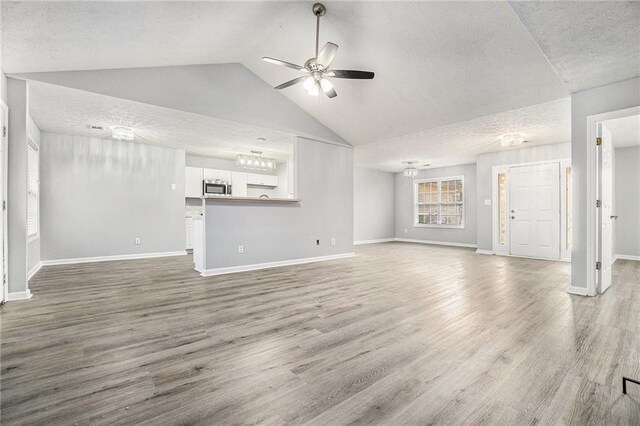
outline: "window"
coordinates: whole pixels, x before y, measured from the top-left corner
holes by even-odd
[[[28,237],[35,238],[38,236],[39,228],[39,152],[37,146],[30,140],[27,145],[27,153],[28,157],[27,172],[28,186],[27,190],[28,194],[27,228],[28,232]]]
[[[415,192],[414,196],[415,208],[415,226],[436,227],[464,228],[464,176],[446,178],[417,180],[415,182]]]
[[[506,245],[507,225],[508,218],[507,209],[507,196],[506,191],[507,187],[506,182],[506,173],[498,173],[498,234],[499,236],[498,241],[501,246]]]

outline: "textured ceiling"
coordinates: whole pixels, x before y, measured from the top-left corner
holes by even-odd
[[[513,8],[534,37],[560,77],[571,91],[575,92],[633,78],[640,75],[640,2],[636,1],[541,1],[519,1],[511,3]]]
[[[373,81],[334,80],[338,97],[332,100],[310,97],[300,86],[284,89],[282,93],[352,144],[364,144],[563,97],[569,93],[549,65],[532,37],[507,2],[369,2],[326,2],[328,11],[321,21],[320,43],[331,41],[340,45],[333,67],[371,70],[377,73]],[[265,54],[300,64],[313,55],[315,21],[310,2],[155,2],[3,2],[3,66],[7,73],[42,71],[240,62],[270,84],[275,85],[297,76],[296,71],[260,61]]]
[[[123,125],[133,128],[136,134],[136,141],[156,145],[182,149],[191,154],[230,159],[234,159],[236,154],[257,150],[263,151],[264,155],[283,158],[292,153],[295,136],[286,133],[174,110],[43,83],[31,82],[30,87],[30,114],[41,131],[101,138],[110,138],[112,126]],[[86,125],[95,125],[103,127],[102,131],[89,129]],[[266,141],[257,141],[261,136]]]
[[[634,115],[632,116],[624,117],[605,121],[603,124],[611,131],[612,135],[613,144],[615,148],[634,146],[640,146],[640,115]]]
[[[540,145],[565,142],[570,141],[570,98],[563,99],[440,127],[402,137],[384,140],[374,143],[356,147],[354,157],[357,164],[363,167],[396,172],[405,168],[401,161],[417,161],[429,163],[432,167],[436,167],[475,162],[478,154],[516,148],[502,148],[498,137],[504,134],[521,133],[528,142],[524,146]]]

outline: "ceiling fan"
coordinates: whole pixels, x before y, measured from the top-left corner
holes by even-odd
[[[277,65],[288,67],[305,73],[305,75],[286,82],[275,87],[275,89],[283,89],[302,82],[304,87],[310,95],[317,96],[321,90],[330,98],[335,98],[337,94],[329,78],[360,79],[374,79],[374,73],[368,71],[346,70],[334,70],[329,68],[331,63],[335,56],[338,48],[336,44],[329,42],[319,51],[319,35],[320,17],[326,13],[326,9],[324,5],[320,3],[315,3],[312,8],[313,12],[316,17],[316,32],[315,57],[308,59],[303,66],[280,60],[268,57],[262,57],[264,61]]]

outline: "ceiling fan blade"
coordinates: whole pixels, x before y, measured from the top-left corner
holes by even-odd
[[[281,84],[275,87],[275,89],[279,89],[277,90],[283,89],[302,82],[308,78],[308,76],[301,76]]]
[[[316,57],[316,62],[323,65],[324,69],[328,69],[336,54],[338,47],[339,46],[333,43],[329,42],[325,44],[325,45],[319,53],[317,59]]]
[[[283,66],[297,70],[301,71],[308,72],[308,70],[302,66],[291,63],[273,58],[267,57],[263,57],[262,60],[276,65]]]
[[[329,77],[351,79],[373,79],[375,74],[372,72],[367,71],[347,70],[329,70],[325,75]]]

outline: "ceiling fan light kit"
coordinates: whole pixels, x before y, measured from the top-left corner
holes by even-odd
[[[299,83],[303,83],[303,88],[307,91],[309,95],[316,96],[322,91],[327,97],[332,98],[338,96],[332,84],[327,77],[350,79],[374,79],[374,73],[367,71],[343,70],[330,70],[330,65],[334,58],[338,49],[338,45],[330,42],[326,43],[322,50],[319,50],[319,37],[320,17],[326,14],[326,7],[320,3],[315,3],[312,8],[316,20],[315,57],[308,59],[303,66],[297,65],[292,63],[269,57],[263,57],[262,59],[269,63],[294,69],[306,74],[274,87],[279,90],[292,86]]]

